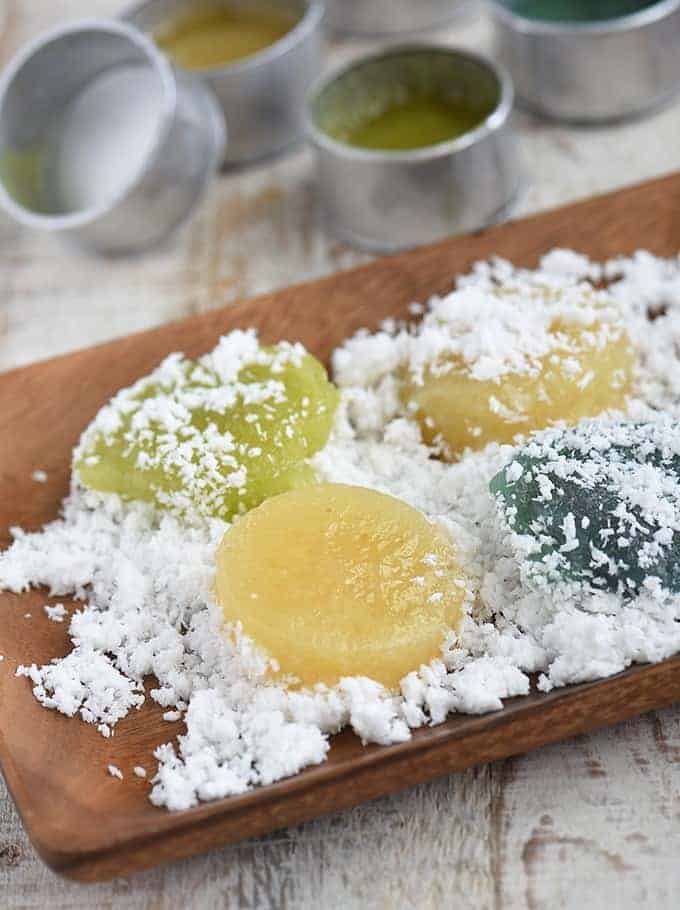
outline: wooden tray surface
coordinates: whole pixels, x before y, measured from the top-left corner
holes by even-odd
[[[477,717],[458,716],[437,727],[416,731],[410,742],[387,747],[363,747],[349,731],[335,737],[327,762],[274,785],[177,813],[156,809],[147,800],[149,783],[133,776],[132,767],[140,762],[152,771],[151,750],[174,736],[183,726],[162,721],[162,710],[151,701],[117,725],[113,738],[105,740],[90,726],[39,707],[27,681],[13,677],[18,663],[45,662],[70,650],[66,625],[53,624],[43,615],[45,592],[0,595],[0,727],[0,766],[31,839],[43,859],[56,871],[79,880],[95,880],[125,874],[320,816],[479,763],[500,759],[680,701],[680,657],[633,669],[606,680],[508,701],[503,712]],[[680,247],[680,178],[678,174],[475,234],[450,240],[328,278],[0,375],[0,535],[3,548],[9,541],[9,526],[37,529],[55,516],[68,489],[70,452],[83,428],[111,395],[153,368],[165,354],[180,349],[193,357],[212,348],[221,334],[236,327],[257,326],[264,341],[299,340],[324,360],[336,344],[362,326],[375,327],[385,316],[405,317],[409,304],[451,289],[453,278],[477,260],[496,254],[530,267],[555,246],[570,247],[599,260],[645,248],[659,255],[675,255]],[[106,774],[107,763],[118,765],[126,775],[123,783]],[[30,478],[36,468],[48,471],[48,483],[39,485]],[[97,291],[92,289],[92,306],[97,307]]]

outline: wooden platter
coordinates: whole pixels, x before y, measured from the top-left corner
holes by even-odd
[[[141,763],[152,771],[151,750],[181,731],[181,725],[163,722],[161,709],[149,702],[118,725],[113,738],[104,740],[93,727],[40,708],[27,681],[13,677],[18,663],[45,662],[69,651],[68,627],[49,622],[41,608],[49,599],[40,591],[0,597],[0,748],[0,766],[31,839],[43,859],[56,871],[79,880],[95,880],[125,874],[333,812],[453,771],[516,754],[680,701],[680,658],[633,669],[606,680],[508,701],[503,712],[479,717],[455,717],[440,726],[417,731],[410,742],[388,747],[364,747],[347,731],[334,739],[328,762],[295,777],[255,791],[179,813],[156,809],[147,801],[148,783],[132,775],[132,766]],[[33,530],[56,516],[68,488],[70,452],[83,428],[114,391],[146,373],[166,354],[177,349],[194,356],[211,348],[221,334],[235,327],[257,326],[264,340],[297,339],[325,359],[335,345],[361,326],[375,327],[386,316],[405,316],[410,303],[450,289],[454,277],[478,259],[497,254],[529,267],[554,246],[567,246],[601,259],[645,248],[660,255],[675,255],[680,247],[680,174],[475,234],[448,241],[304,285],[0,376],[0,534],[5,547],[13,524]],[[109,762],[124,770],[123,783],[106,774]],[[48,483],[38,484],[30,476],[36,468],[47,471]],[[98,305],[94,287],[91,306]]]

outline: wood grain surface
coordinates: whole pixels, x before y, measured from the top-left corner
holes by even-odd
[[[476,768],[312,822],[145,873],[97,885],[74,884],[50,873],[33,851],[0,777],[0,907],[20,910],[62,909],[169,910],[188,908],[394,910],[400,908],[437,909],[455,903],[457,910],[553,909],[677,908],[680,879],[677,851],[680,816],[680,708],[676,707],[519,757]],[[312,156],[305,148],[267,165],[222,176],[196,217],[171,244],[140,258],[102,262],[82,255],[48,236],[22,230],[0,215],[0,369],[6,369],[142,329],[366,261],[367,257],[339,244],[325,234],[316,216]],[[674,104],[634,122],[588,129],[545,122],[520,112],[516,116],[527,182],[516,214],[530,213],[679,168],[680,105]],[[115,14],[121,0],[0,0],[0,67],[24,40],[74,17]],[[492,49],[487,17],[473,14],[432,35],[433,39],[489,53]],[[339,41],[329,47],[328,66],[372,48],[371,42]],[[25,624],[41,622],[59,632],[59,627],[36,615]]]
[[[635,668],[610,680],[512,700],[503,712],[476,718],[455,717],[440,726],[418,730],[409,742],[385,748],[364,746],[348,731],[335,738],[327,762],[269,787],[176,814],[156,809],[147,802],[149,782],[136,779],[131,770],[136,763],[153,767],[152,750],[182,728],[162,721],[162,709],[149,703],[119,724],[112,739],[103,739],[94,728],[41,708],[32,697],[29,684],[12,676],[18,663],[43,662],[69,649],[65,629],[40,621],[46,592],[0,595],[0,648],[6,667],[0,678],[0,765],[33,843],[45,861],[64,875],[85,880],[121,875],[314,818],[469,766],[526,752],[534,748],[680,701],[680,657],[655,666]],[[55,517],[69,483],[70,453],[82,429],[111,394],[148,372],[164,356],[178,348],[193,356],[212,348],[223,331],[256,325],[264,341],[299,340],[324,360],[338,343],[362,326],[374,327],[387,316],[405,317],[409,303],[450,289],[453,276],[493,253],[530,267],[552,247],[568,246],[600,259],[635,250],[642,243],[661,256],[674,253],[680,232],[680,174],[375,263],[315,282],[5,374],[0,379],[0,530],[6,545],[12,525],[32,529]],[[105,769],[111,762],[126,774],[123,782],[110,777]],[[36,484],[30,474],[40,467],[48,473],[48,484]]]

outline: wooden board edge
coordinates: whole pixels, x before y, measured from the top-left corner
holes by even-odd
[[[480,715],[480,728],[458,738],[443,731],[441,738],[417,740],[391,747],[374,747],[370,761],[358,769],[320,769],[318,776],[294,777],[246,794],[175,815],[180,822],[176,828],[157,831],[98,852],[73,853],[62,843],[36,836],[28,829],[30,839],[42,860],[60,876],[80,882],[96,882],[126,875],[194,856],[216,848],[332,814],[474,766],[511,758],[572,737],[615,725],[680,701],[680,655],[655,664],[638,666],[608,678],[557,690],[541,703],[522,706],[523,696],[511,700],[514,711],[503,710],[493,715]],[[237,804],[249,798],[250,804],[243,810]]]
[[[361,757],[342,775],[327,766],[250,793],[248,805],[240,808],[242,796],[171,816],[178,824],[153,827],[135,839],[122,837],[100,851],[75,851],[65,846],[64,828],[49,830],[36,837],[30,818],[26,827],[41,857],[57,872],[74,880],[91,881],[114,877],[203,852],[209,848],[278,829],[351,806],[472,765],[505,758],[665,706],[680,699],[680,665],[675,658],[662,664],[632,669],[622,675],[551,694],[540,704],[528,704],[521,710],[511,706],[507,715],[488,715],[483,729],[457,737],[442,728],[429,728],[426,744],[368,748],[366,756],[375,756],[371,749],[379,749],[379,759]],[[224,323],[243,324],[257,311],[265,310],[270,299],[291,304],[304,288],[320,295],[335,282],[342,284],[358,274],[376,272],[380,280],[396,267],[410,278],[433,258],[447,256],[452,277],[469,258],[470,235],[451,239],[312,282],[162,326],[76,352],[67,353],[42,363],[88,362],[104,349],[119,357],[151,338],[163,345],[166,338],[176,338],[186,329],[206,338]],[[576,221],[610,204],[618,211],[632,201],[639,206],[648,193],[680,199],[680,174],[674,174],[482,231],[471,239],[483,238],[483,249],[500,247],[513,230],[546,228],[548,239],[556,234],[548,230],[557,212]],[[5,373],[1,380],[30,376],[35,364]],[[680,216],[665,227],[666,240],[680,230]],[[583,698],[589,687],[597,691],[586,704],[569,704],[573,698]],[[625,703],[609,686],[621,684],[625,679]],[[9,767],[6,776],[11,791],[14,772]],[[530,257],[541,252],[538,246],[530,248]],[[498,744],[498,727],[507,734]]]

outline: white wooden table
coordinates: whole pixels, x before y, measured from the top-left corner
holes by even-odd
[[[34,855],[0,779],[0,908],[30,910],[49,908],[120,908],[124,910],[173,910],[177,908],[380,908],[455,908],[485,910],[526,907],[530,910],[678,908],[680,899],[680,708],[648,716],[614,729],[443,780],[327,819],[125,880],[94,886],[75,885],[56,878]],[[366,258],[327,238],[317,226],[314,204],[314,177],[309,152],[302,150],[272,165],[221,178],[197,217],[171,246],[137,259],[102,261],[73,252],[52,238],[21,231],[0,216],[0,371],[358,263]],[[615,128],[584,130],[551,126],[523,116],[519,121],[528,186],[518,211],[533,211],[680,168],[680,104],[639,122]],[[0,47],[0,63],[25,39],[64,19],[116,12],[117,0],[3,0],[8,9]],[[488,24],[481,14],[436,37],[482,50],[489,48]],[[334,46],[329,56],[336,60],[362,50],[363,46]]]

